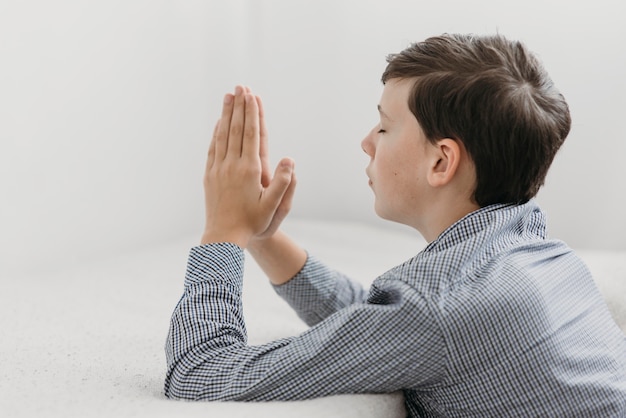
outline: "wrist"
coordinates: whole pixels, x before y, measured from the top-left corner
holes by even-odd
[[[285,234],[280,230],[276,230],[273,234],[269,235],[257,235],[250,238],[247,248],[253,255],[257,254],[261,254],[265,250],[274,246],[281,241],[285,239]]]
[[[231,243],[237,245],[243,249],[247,248],[250,242],[250,235],[246,233],[240,231],[236,231],[232,230],[223,232],[210,230],[205,230],[201,238],[200,244],[202,245],[216,243]]]
[[[308,257],[306,251],[299,246],[284,233],[279,230],[273,234],[266,238],[252,238],[247,249],[252,256],[268,277],[273,285],[278,285],[284,284],[297,274],[304,266]]]
[[[270,237],[253,237],[249,240],[247,248],[251,251],[257,251],[262,248],[266,246],[269,242],[271,242],[273,236],[268,236]]]

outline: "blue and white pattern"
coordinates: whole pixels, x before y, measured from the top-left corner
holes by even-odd
[[[626,417],[626,339],[612,319],[584,263],[561,241],[545,239],[545,217],[533,201],[523,205],[493,205],[473,212],[451,226],[416,256],[375,279],[369,291],[310,256],[302,270],[286,284],[274,288],[311,327],[300,335],[257,346],[248,346],[241,302],[244,253],[238,246],[226,243],[205,245],[191,249],[183,295],[173,314],[166,349],[168,367],[165,388],[166,396],[177,399],[262,401],[303,399],[345,393],[378,393],[404,390],[408,415],[432,417]]]

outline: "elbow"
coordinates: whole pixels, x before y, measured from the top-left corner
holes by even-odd
[[[170,367],[166,375],[164,387],[164,395],[168,398],[174,400],[185,400],[189,401],[198,400],[200,397],[200,389],[197,384],[194,384],[188,373],[186,373],[178,367],[174,366],[175,367]]]
[[[230,341],[230,343],[214,344],[218,347],[210,347],[206,344],[195,347],[191,350],[186,350],[173,344],[171,339],[166,344],[166,352],[167,368],[164,385],[164,394],[168,399],[193,401],[200,400],[210,401],[227,400],[225,391],[228,379],[223,379],[228,372],[228,364],[220,361],[220,348],[231,348],[235,345],[244,345],[239,341]],[[214,343],[219,340],[211,341]]]
[[[182,349],[174,344],[174,340],[169,333],[165,348],[167,366],[163,392],[166,397],[173,400],[195,400],[199,398],[201,390],[199,388],[197,382],[194,384],[193,372],[194,368],[188,355],[189,354],[181,353]]]
[[[168,398],[173,400],[194,401],[219,401],[232,400],[224,392],[224,383],[212,378],[211,374],[199,372],[198,367],[186,367],[179,362],[170,366],[166,375],[164,387],[164,395]]]

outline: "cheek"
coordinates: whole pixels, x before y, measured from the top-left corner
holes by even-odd
[[[382,170],[386,171],[393,170],[394,165],[394,161],[396,158],[392,148],[391,150],[387,144],[382,143],[377,147],[375,156],[374,161],[378,166]]]
[[[421,167],[420,162],[415,159],[412,155],[405,153],[398,153],[395,158],[385,160],[385,168],[384,166],[386,180],[390,183],[388,186],[406,197],[414,193],[414,189],[421,183],[424,173],[420,171]]]

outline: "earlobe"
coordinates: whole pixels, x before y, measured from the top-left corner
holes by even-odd
[[[432,163],[428,173],[428,182],[433,187],[441,187],[451,182],[455,175],[458,169],[461,157],[461,148],[457,141],[449,138],[446,138],[439,141],[434,145]]]

